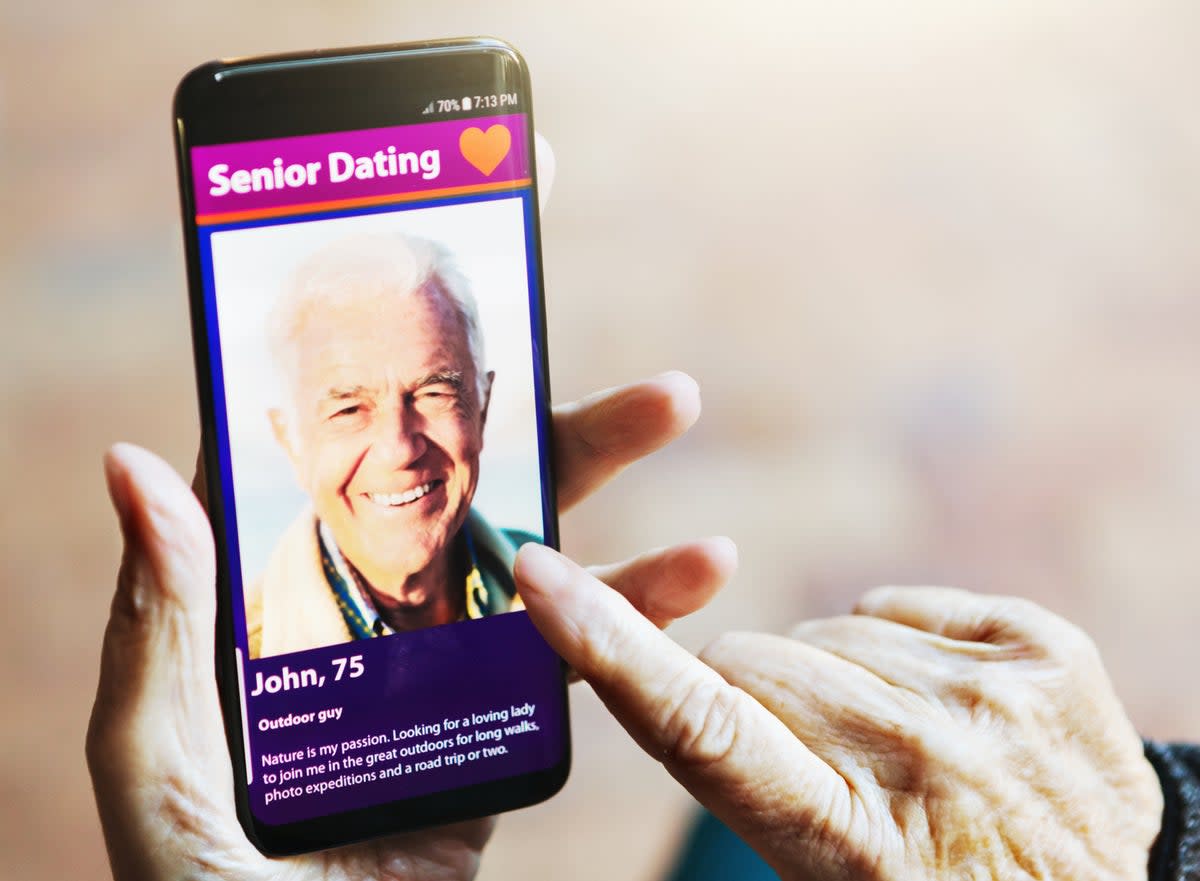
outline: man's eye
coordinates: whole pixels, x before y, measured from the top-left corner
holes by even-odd
[[[445,386],[434,386],[420,390],[416,396],[418,400],[425,399],[430,399],[435,400],[452,398],[457,396],[457,392],[453,387]]]
[[[356,415],[361,411],[362,407],[356,404],[341,408],[334,413],[332,417],[333,418]]]

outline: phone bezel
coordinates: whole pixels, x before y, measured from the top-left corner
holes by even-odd
[[[182,79],[174,98],[175,141],[184,234],[193,343],[202,430],[207,510],[213,527],[218,559],[216,645],[217,679],[234,776],[237,814],[249,839],[265,854],[283,856],[338,846],[403,831],[477,818],[536,804],[561,790],[569,773],[571,753],[566,694],[566,667],[562,665],[562,762],[545,770],[282,825],[263,824],[250,809],[235,647],[227,536],[216,429],[213,381],[189,151],[192,147],[426,122],[418,108],[442,96],[473,93],[484,84],[518,94],[528,127],[526,137],[533,143],[533,117],[527,68],[519,53],[505,42],[489,38],[459,39],[317,51],[210,62],[194,69]],[[538,391],[539,417],[550,431],[550,393],[539,217],[531,211],[542,339],[533,341],[540,353],[542,386]],[[546,544],[559,547],[554,462],[546,468],[548,506]],[[476,111],[438,114],[439,120],[492,115]],[[531,169],[533,200],[537,203],[536,171]]]

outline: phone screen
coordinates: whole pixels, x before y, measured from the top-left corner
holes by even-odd
[[[246,786],[246,803],[256,825],[288,825],[528,775],[563,765],[568,747],[563,668],[521,609],[511,573],[516,549],[527,540],[557,545],[548,424],[548,394],[530,120],[517,92],[469,94],[423,102],[411,123],[189,146],[192,226],[202,291],[202,344],[219,487],[218,526],[234,665]]]

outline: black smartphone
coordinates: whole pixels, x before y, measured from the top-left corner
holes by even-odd
[[[527,68],[514,48],[492,39],[461,39],[213,62],[189,72],[175,93],[174,116],[209,510],[218,552],[217,674],[236,781],[237,810],[249,838],[266,854],[291,854],[527,806],[551,796],[565,782],[570,756],[565,667],[532,626],[513,586],[512,563],[520,543],[558,544],[532,115]]]

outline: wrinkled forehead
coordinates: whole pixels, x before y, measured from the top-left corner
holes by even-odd
[[[341,313],[372,314],[385,318],[423,304],[437,311],[451,313],[456,311],[437,276],[417,278],[391,273],[358,272],[319,276],[302,281],[285,292],[277,314],[283,331],[292,335],[300,334],[311,322],[326,323],[336,320]]]
[[[363,373],[363,382],[373,373],[402,380],[407,373],[417,374],[428,368],[468,371],[472,368],[465,323],[461,315],[439,288],[434,280],[415,289],[377,283],[348,284],[333,297],[308,297],[293,314],[285,343],[294,379],[321,382],[319,374],[332,370]]]

